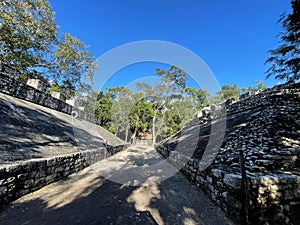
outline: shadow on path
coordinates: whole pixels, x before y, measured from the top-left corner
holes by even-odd
[[[130,183],[116,183],[103,177],[103,172],[105,169],[118,171],[117,164],[128,165],[141,165],[141,161],[145,159],[145,166],[149,166],[148,163],[155,163],[159,158],[159,154],[152,150],[141,148],[130,148],[130,149],[114,156],[99,162],[88,168],[61,181],[49,185],[40,190],[25,196],[11,204],[11,206],[3,210],[0,215],[0,224],[8,224],[12,225],[17,224],[101,224],[105,225],[114,224],[131,225],[135,224],[186,225],[198,225],[205,224],[213,225],[232,224],[196,187],[192,185],[179,173],[166,180],[155,182],[156,177],[152,175],[145,178],[143,183],[138,186],[130,186]],[[94,169],[103,167],[101,171]],[[153,155],[156,159],[153,161]],[[104,168],[110,165],[110,168]],[[127,154],[128,158],[124,158]]]

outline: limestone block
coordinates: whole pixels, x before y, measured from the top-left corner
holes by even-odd
[[[222,177],[222,170],[218,169],[212,169],[212,172],[215,177],[219,179],[220,178]]]
[[[6,193],[8,189],[7,188],[6,186],[2,186],[4,187],[0,187],[0,197]]]
[[[53,92],[52,91],[51,96],[64,102],[66,102],[66,98],[62,93],[58,92]]]
[[[27,85],[32,87],[42,92],[46,92],[48,88],[48,84],[47,86],[45,83],[38,79],[28,79],[27,84]]]
[[[294,198],[294,195],[292,191],[288,190],[286,190],[285,192],[284,190],[283,197],[285,200],[290,200]]]
[[[34,180],[32,179],[30,179],[24,182],[24,188],[27,189],[33,185],[34,184]]]
[[[74,107],[76,106],[76,104],[75,100],[71,99],[67,99],[66,102],[68,104]]]
[[[78,108],[78,109],[84,112],[85,108],[86,107],[81,107],[83,106],[79,107]]]
[[[14,79],[18,79],[20,75],[19,71],[8,65],[1,62],[0,63],[0,73],[10,77]]]
[[[242,179],[241,175],[233,174],[225,174],[224,179],[224,183],[231,187],[235,189],[240,189],[241,187],[241,179]]]

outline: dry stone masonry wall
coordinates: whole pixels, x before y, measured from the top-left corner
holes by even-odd
[[[58,99],[53,97],[50,95],[24,83],[20,82],[17,80],[9,76],[5,76],[4,74],[0,74],[0,92],[18,98],[38,104],[48,108],[50,108],[64,113],[71,114],[73,110],[72,106]]]
[[[30,79],[27,83],[23,83],[18,80],[18,78],[20,75],[18,71],[7,65],[0,62],[0,92],[21,99],[52,109],[71,115],[72,114],[76,115],[76,118],[82,119],[96,124],[100,124],[98,120],[94,116],[84,112],[84,108],[77,106],[75,102],[71,104],[73,100],[66,100],[65,96],[58,92],[55,92],[51,95],[46,92],[48,90],[47,86],[39,80],[35,79]]]
[[[128,145],[121,145],[119,146],[111,146],[101,149],[84,151],[72,154],[57,157],[40,159],[34,159],[17,163],[10,165],[4,165],[0,166],[0,206],[9,203],[18,198],[24,195],[39,189],[51,183],[64,178],[73,173],[81,170],[96,162],[108,157],[128,147]]]
[[[92,150],[87,150],[66,155],[62,155],[55,157],[34,159],[4,164],[0,165],[0,207],[26,194],[37,190],[46,185],[59,180],[96,162],[112,155],[124,149],[130,147],[128,143],[115,140],[113,135],[105,134],[106,140],[105,147]],[[87,114],[78,108],[66,103],[65,99],[59,93],[55,93],[54,97],[45,92],[48,88],[37,80],[30,80],[28,84],[18,81],[19,72],[11,67],[0,63],[0,92],[24,100],[70,115],[76,113],[77,118],[98,124],[93,116]]]
[[[222,110],[226,108],[226,114],[213,111],[217,108],[206,108],[194,119],[187,124],[181,132],[199,126],[203,130],[208,129],[213,121],[220,119],[221,115],[226,116],[227,127],[223,143],[218,152],[212,164],[205,170],[201,167],[203,151],[199,144],[192,158],[188,159],[175,147],[180,145],[180,132],[172,137],[158,144],[155,148],[174,165],[180,167],[182,172],[194,183],[207,193],[211,198],[218,205],[234,219],[243,220],[245,215],[244,210],[247,203],[251,224],[299,224],[300,200],[300,83],[279,85],[254,95],[242,96],[241,100],[237,102],[229,101],[218,107]],[[245,202],[243,196],[245,192],[242,188],[242,179],[239,154],[242,149],[245,161],[247,187],[246,191],[250,199]],[[202,140],[205,135],[200,133],[198,140]]]

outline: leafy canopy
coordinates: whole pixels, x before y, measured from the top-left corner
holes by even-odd
[[[54,22],[54,14],[48,1],[46,0],[20,0],[18,1],[10,0],[0,2],[0,61],[11,64],[16,68],[23,71],[33,67],[49,67],[51,60],[50,54],[53,46],[57,40],[57,26]]]
[[[54,81],[55,85],[54,89],[60,89],[68,96],[74,96],[76,90],[84,91],[89,90],[94,72],[97,66],[94,64],[95,58],[82,41],[68,33],[63,34],[61,38],[57,36],[58,27],[55,23],[54,13],[48,0],[6,0],[0,2],[0,62],[12,65],[21,72],[21,80],[25,81],[29,78],[48,78]]]
[[[282,14],[278,22],[281,23],[284,31],[279,34],[280,38],[280,44],[278,48],[269,51],[271,55],[265,63],[272,64],[266,73],[267,78],[273,76],[277,79],[281,79],[290,82],[296,81],[300,79],[300,0],[291,0],[292,12],[289,14]]]

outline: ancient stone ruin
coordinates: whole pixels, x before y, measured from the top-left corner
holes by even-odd
[[[168,161],[181,170],[191,182],[201,189],[222,209],[234,220],[252,224],[300,224],[300,83],[278,85],[260,92],[241,96],[240,101],[229,100],[219,105],[214,105],[204,109],[178,132],[155,146],[158,152],[162,154]],[[91,149],[81,149],[75,152],[66,152],[73,147],[76,138],[72,132],[72,126],[69,122],[75,112],[82,126],[80,132],[85,136],[90,132],[84,128],[97,124],[97,120],[84,112],[72,101],[66,101],[58,95],[53,96],[44,92],[44,88],[36,81],[30,81],[29,85],[18,81],[18,72],[11,67],[0,64],[0,91],[1,129],[8,127],[16,127],[13,132],[7,132],[2,137],[1,141],[2,150],[0,172],[0,205],[10,202],[24,195],[65,177],[88,166],[97,161],[110,156],[128,147],[128,143],[124,143],[103,129],[99,128],[103,137],[100,141],[103,145]],[[64,149],[64,155],[49,155],[48,148],[54,148],[55,142],[60,149]],[[34,141],[40,146],[30,153]],[[11,149],[16,154],[3,154]],[[93,137],[91,133],[88,139],[89,145]],[[28,146],[24,146],[24,140],[29,140]],[[18,139],[22,132],[23,139]]]
[[[94,163],[110,156],[128,147],[129,144],[124,142],[96,124],[97,121],[91,116],[85,113],[76,106],[69,105],[64,100],[58,96],[52,96],[44,91],[46,90],[42,83],[37,80],[30,80],[28,84],[18,81],[18,73],[14,70],[6,65],[0,64],[0,208],[5,204],[7,204],[24,195],[39,189],[53,182],[57,181]],[[74,123],[74,118],[72,113],[76,113],[78,119],[76,121],[76,129],[73,127]]]
[[[256,94],[245,96],[238,102],[230,102],[219,106],[217,111],[215,106],[202,111],[179,132],[155,146],[157,150],[173,164],[179,167],[184,174],[196,185],[209,195],[211,199],[225,211],[232,218],[243,222],[247,216],[252,224],[295,224],[299,223],[300,201],[300,83],[290,84],[279,85]],[[220,135],[225,124],[224,138],[213,152],[211,152],[209,139],[220,130]],[[244,161],[245,173],[244,180],[241,168],[241,153]],[[190,144],[196,142],[198,144]]]

